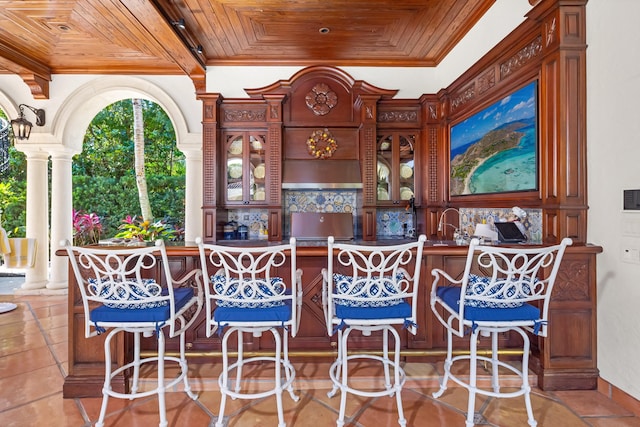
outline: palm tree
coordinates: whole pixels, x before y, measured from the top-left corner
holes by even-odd
[[[145,171],[144,136],[144,123],[142,111],[142,103],[140,99],[132,99],[133,113],[134,147],[134,165],[140,205],[142,217],[144,221],[152,221],[153,217],[147,187]]]

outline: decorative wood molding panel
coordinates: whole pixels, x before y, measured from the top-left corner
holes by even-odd
[[[501,80],[505,79],[519,69],[537,57],[542,53],[542,38],[540,35],[532,42],[517,52],[517,53],[500,64],[500,70]]]
[[[282,132],[281,128],[271,127],[268,134],[269,158],[269,199],[270,203],[277,204],[281,204],[281,188],[280,184],[282,175],[281,169],[282,143]]]
[[[429,118],[432,120],[437,120],[438,118],[438,105],[436,104],[430,104],[432,103],[428,104]]]
[[[363,184],[364,189],[363,193],[364,205],[371,206],[376,205],[376,186],[374,180],[365,180]],[[364,130],[363,135],[364,152],[369,153],[375,153],[375,131],[371,126],[367,126]],[[373,157],[368,160],[365,157],[364,166],[364,172],[366,176],[372,177],[376,176],[376,163]]]
[[[476,96],[475,81],[468,85],[468,86],[452,96],[450,102],[450,112],[453,112],[466,103],[473,99]]]
[[[323,116],[329,113],[338,103],[338,95],[325,83],[317,83],[307,94],[305,98],[306,105],[316,116]]]
[[[280,106],[278,105],[272,105],[269,110],[270,112],[270,116],[271,120],[276,120],[281,119],[280,110]]]
[[[588,301],[591,297],[589,287],[584,285],[591,282],[590,271],[590,266],[587,260],[579,258],[577,259],[570,259],[568,257],[563,260],[553,291],[553,301]]]
[[[215,111],[216,105],[214,104],[207,103],[204,105],[203,112],[203,117],[205,121],[208,120],[215,120]]]
[[[552,44],[557,40],[557,33],[556,18],[552,17],[549,21],[545,23],[545,46],[548,47]]]
[[[496,76],[495,69],[492,67],[484,73],[478,77],[478,95],[482,94],[495,86],[496,82]]]
[[[380,111],[378,114],[378,122],[383,123],[404,122],[419,123],[419,115],[418,111]]]
[[[437,135],[438,133],[436,127],[430,127],[428,135],[428,151],[429,165],[428,182],[427,186],[428,190],[428,201],[432,203],[436,203],[439,201],[440,187],[441,184],[438,179],[438,140]]]
[[[224,122],[262,122],[266,121],[266,109],[261,109],[257,110],[251,109],[224,109]]]

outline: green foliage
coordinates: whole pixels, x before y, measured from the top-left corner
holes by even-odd
[[[73,170],[73,205],[75,209],[95,213],[100,216],[103,228],[103,236],[107,238],[117,235],[123,218],[140,216],[140,209],[134,169],[133,114],[131,100],[122,100],[108,106],[95,116],[87,130],[83,146],[83,152],[74,157]],[[162,218],[162,222],[179,228],[184,219],[185,164],[183,155],[176,147],[173,125],[163,109],[159,105],[147,100],[142,100],[145,129],[145,167],[150,200],[153,211],[157,218]],[[176,231],[175,236],[182,235]]]
[[[0,184],[0,208],[2,211],[2,225],[10,237],[26,237],[26,156],[22,153],[17,151],[13,145],[13,133],[10,131],[9,162],[9,167],[2,177]],[[4,112],[0,109],[0,116],[8,120]]]
[[[162,221],[153,222],[140,220],[135,217],[127,216],[119,227],[121,231],[115,236],[116,238],[131,239],[141,241],[153,241],[157,239],[174,240],[179,233],[170,225]]]
[[[9,148],[9,166],[0,183],[0,209],[2,209],[2,225],[11,237],[24,237],[26,232],[26,158],[24,154],[18,151],[11,145]],[[0,115],[6,118],[1,109]]]
[[[107,238],[115,236],[123,218],[140,215],[140,209],[135,181],[133,174],[121,178],[78,176],[73,176],[73,197],[75,209],[90,212],[94,212],[101,218],[103,227],[103,236]],[[184,176],[147,176],[151,204],[156,212],[161,214],[160,218],[166,223],[180,225],[184,219],[185,181]]]
[[[122,100],[108,106],[95,116],[87,130],[83,145],[83,152],[74,157],[73,170],[73,175],[102,176],[108,176],[118,178],[127,175],[133,175],[134,153],[132,104],[130,100]],[[148,175],[182,176],[185,172],[184,156],[177,150],[175,142],[175,133],[172,123],[164,110],[159,105],[147,100],[142,100],[145,129],[144,133],[145,143],[145,168]]]
[[[133,120],[131,100],[127,99],[109,105],[96,115],[87,129],[83,143],[83,152],[74,157],[72,166],[73,180],[73,206],[76,211],[89,212],[98,219],[102,228],[100,237],[105,238],[113,237],[119,232],[118,228],[125,217],[141,215],[134,172]],[[173,239],[182,237],[181,226],[184,220],[185,163],[183,154],[176,148],[175,133],[170,119],[159,105],[147,100],[142,100],[145,126],[145,165],[150,199],[154,214],[164,223],[171,226]],[[12,237],[24,237],[26,225],[26,157],[11,145],[9,170],[0,182],[0,207],[2,211],[2,225]],[[4,115],[0,109],[0,117]]]

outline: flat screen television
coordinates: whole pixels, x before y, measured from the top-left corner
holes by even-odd
[[[538,135],[537,126],[538,120],[537,81],[532,81],[471,116],[452,125],[450,132],[450,197],[460,196],[529,191],[538,189]]]

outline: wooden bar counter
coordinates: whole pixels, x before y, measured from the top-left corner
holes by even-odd
[[[538,386],[544,390],[595,389],[599,373],[597,367],[596,255],[602,251],[601,247],[589,245],[576,245],[568,248],[557,277],[550,308],[550,335],[545,339],[532,337],[532,358],[530,366],[538,376]],[[304,297],[299,334],[290,341],[291,360],[310,360],[327,361],[335,358],[336,338],[327,335],[321,299],[322,283],[321,270],[327,263],[326,242],[299,242],[297,267],[303,270],[302,276]],[[425,245],[421,279],[418,331],[417,335],[403,334],[402,355],[413,361],[431,362],[444,360],[446,348],[446,335],[444,329],[434,320],[429,304],[432,281],[431,270],[436,267],[446,270],[454,276],[462,274],[467,250],[466,246],[438,245],[431,241]],[[99,336],[88,339],[84,337],[82,301],[73,274],[69,274],[69,374],[65,379],[63,394],[65,398],[100,396],[104,373],[103,354],[103,340]],[[190,363],[218,363],[221,343],[216,335],[209,338],[205,336],[204,313],[187,336],[187,346]],[[188,244],[180,246],[168,246],[168,253],[174,278],[179,278],[191,270],[199,268],[199,258],[197,246]],[[245,343],[247,352],[268,353],[273,347],[271,339],[266,334],[259,338],[247,336]],[[114,341],[114,351],[119,362],[126,360],[131,355],[131,344],[119,336]],[[501,348],[517,347],[517,334],[504,333]],[[377,337],[362,337],[355,347],[364,348],[371,345]],[[154,352],[156,338],[146,338],[142,347],[147,351]],[[167,340],[167,352],[177,351],[177,342]],[[468,341],[459,340],[459,351],[467,351]],[[123,376],[120,386],[126,388],[127,381]],[[489,343],[482,342],[481,349]],[[286,270],[281,275],[286,278]]]

